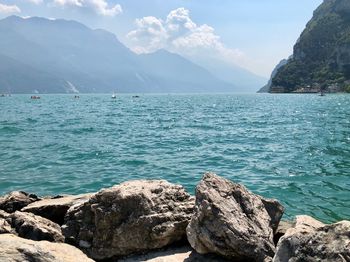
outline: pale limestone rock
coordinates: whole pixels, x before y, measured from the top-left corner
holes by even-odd
[[[248,191],[244,186],[237,184],[211,173],[206,173],[196,189],[196,201],[194,214],[187,228],[187,236],[191,246],[200,254],[215,253],[230,259],[236,260],[253,261],[271,261],[274,255],[275,247],[273,241],[273,235],[274,231],[278,225],[284,209],[278,201],[265,199]]]
[[[285,235],[280,240],[278,243],[275,256],[273,260],[275,262],[286,262],[309,261],[336,262],[341,262],[350,261],[350,221],[344,221],[334,224],[326,225],[308,216],[298,216],[296,219],[295,227],[288,229]]]
[[[37,216],[31,213],[17,211],[9,215],[6,220],[17,233],[21,237],[28,239],[39,241],[41,240],[45,240],[53,242],[64,242],[64,237],[63,237],[61,229],[59,225],[49,220],[39,216]]]
[[[2,197],[0,197],[0,210],[4,210],[8,213],[12,213],[18,210],[20,210],[24,207],[36,201],[40,200],[36,195],[27,193],[22,191],[14,191]]]
[[[43,217],[48,219],[60,225],[64,224],[64,218],[67,211],[71,206],[79,204],[89,200],[92,194],[81,194],[83,195],[65,196],[60,196],[53,198],[47,198],[33,203],[20,210],[24,212],[29,212]]]
[[[0,262],[22,262],[26,261],[45,262],[93,262],[93,260],[88,258],[83,252],[76,248],[67,244],[61,243],[55,243],[44,241],[36,241],[24,239],[11,234],[0,234]]]
[[[161,248],[182,239],[186,236],[186,228],[192,214],[194,201],[182,186],[172,184],[162,180],[152,181],[143,180],[137,181],[126,182],[114,187],[102,190],[91,197],[91,199],[83,204],[74,206],[68,210],[65,222],[62,228],[67,241],[78,246],[93,258],[99,260],[112,258],[145,251]]]

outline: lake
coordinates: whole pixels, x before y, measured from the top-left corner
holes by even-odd
[[[286,207],[286,219],[298,214],[307,214],[327,222],[350,218],[350,96],[339,94],[322,97],[315,95],[264,95],[258,94],[246,95],[224,94],[211,95],[205,94],[187,95],[140,95],[139,99],[128,95],[120,95],[114,100],[108,95],[80,95],[80,99],[74,99],[74,95],[42,95],[40,100],[31,100],[29,95],[14,95],[10,97],[0,97],[0,195],[15,190],[22,190],[41,195],[72,194],[91,192],[128,180],[139,179],[162,179],[181,184],[192,194],[204,171],[212,171],[233,181],[242,183],[255,193],[279,199]]]

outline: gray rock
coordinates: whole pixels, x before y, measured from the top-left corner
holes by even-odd
[[[9,215],[6,219],[8,223],[16,232],[19,236],[24,238],[38,241],[43,240],[54,242],[64,242],[64,238],[62,234],[61,229],[59,225],[49,220],[33,214],[24,212],[17,211]]]
[[[60,196],[53,198],[46,198],[31,204],[20,210],[24,212],[29,212],[43,217],[48,219],[60,225],[64,224],[64,218],[67,211],[71,206],[82,203],[89,200],[92,194],[81,194],[83,195],[67,196]]]
[[[24,207],[36,201],[40,200],[37,196],[33,194],[29,194],[25,192],[19,191],[14,191],[0,198],[0,209],[5,211],[8,213],[12,213],[18,210],[20,210]]]
[[[25,261],[42,262],[93,262],[93,260],[89,259],[83,252],[76,248],[67,244],[61,243],[53,243],[45,241],[36,241],[24,239],[10,234],[0,234],[0,262],[23,262]]]
[[[9,214],[6,212],[2,210],[0,210],[0,234],[9,233],[15,233],[15,232],[12,228],[10,224],[8,223],[6,219],[8,218]]]
[[[191,246],[200,254],[215,253],[230,259],[249,261],[271,261],[274,255],[275,247],[273,241],[273,232],[281,217],[283,212],[283,207],[275,200],[268,200],[263,198],[248,191],[244,186],[237,184],[211,173],[206,173],[196,189],[196,202],[194,214],[187,228],[187,236]]]
[[[277,246],[276,254],[273,260],[275,262],[289,262],[304,261],[341,262],[350,261],[350,221],[344,221],[334,224],[326,225],[308,216],[297,216],[295,227],[288,229],[285,235],[280,240]]]
[[[91,257],[99,260],[112,258],[164,247],[185,237],[186,233],[186,227],[190,219],[193,209],[194,200],[185,191],[182,186],[174,185],[162,180],[158,181],[135,181],[127,182],[111,188],[103,190],[92,196],[90,200],[80,205],[74,206],[68,210],[65,223],[62,228],[67,241],[79,246],[83,250]]]
[[[294,227],[295,225],[295,223],[291,221],[280,221],[277,229],[275,233],[274,234],[274,242],[276,246],[280,238],[286,234],[287,230]]]
[[[260,197],[263,204],[264,204],[265,208],[271,219],[270,224],[271,229],[272,227],[274,234],[278,228],[280,220],[283,215],[284,211],[284,207],[275,199],[268,199]]]

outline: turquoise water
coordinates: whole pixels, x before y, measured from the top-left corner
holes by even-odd
[[[309,214],[325,221],[336,221],[350,218],[350,95],[329,95],[325,97],[314,95],[145,95],[136,100],[129,95],[121,95],[115,101],[108,95],[81,95],[79,99],[74,99],[72,95],[42,95],[40,100],[30,100],[28,95],[15,95],[11,97],[0,98],[0,194],[15,190],[23,190],[43,195],[92,192],[130,179],[164,179],[184,185],[191,193],[205,171],[211,171],[243,184],[256,193],[281,200],[286,207],[286,218],[299,214]]]

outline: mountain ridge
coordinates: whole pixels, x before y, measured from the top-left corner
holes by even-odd
[[[0,92],[23,93],[31,93],[35,92],[44,93],[65,93],[69,92],[94,93],[112,92],[116,90],[120,92],[138,93],[157,92],[163,93],[170,92],[235,92],[235,86],[231,83],[221,80],[206,69],[179,55],[171,53],[165,50],[146,55],[137,55],[121,43],[115,35],[103,29],[91,29],[81,23],[71,20],[57,19],[53,20],[39,17],[23,18],[16,16],[10,16],[0,21],[0,34],[4,37],[0,43],[0,55],[12,62],[7,63],[0,61],[0,88]],[[45,86],[44,78],[45,73],[48,80]],[[28,70],[32,72],[30,75],[24,72]],[[11,72],[11,78],[7,72]]]

